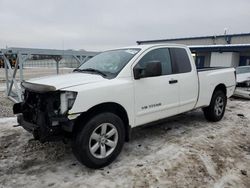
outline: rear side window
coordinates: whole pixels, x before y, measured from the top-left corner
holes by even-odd
[[[184,73],[191,72],[191,66],[189,58],[186,50],[182,48],[170,48],[171,60],[172,58],[173,73]]]

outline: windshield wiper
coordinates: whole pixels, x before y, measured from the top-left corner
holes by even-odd
[[[108,76],[106,74],[101,71],[100,71],[96,69],[91,68],[83,69],[77,69],[79,68],[75,69],[74,68],[73,72],[91,72],[99,74],[105,77]]]

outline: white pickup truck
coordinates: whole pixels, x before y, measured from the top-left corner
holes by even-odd
[[[68,136],[72,138],[72,145],[73,151],[78,160],[90,168],[100,168],[109,164],[118,156],[122,149],[124,142],[129,140],[131,128],[143,125],[198,108],[202,108],[207,120],[215,122],[221,120],[224,114],[227,100],[234,92],[236,83],[235,68],[206,68],[197,70],[191,52],[187,46],[171,44],[161,45],[141,45],[111,50],[99,54],[86,62],[69,74],[39,78],[21,82],[24,89],[23,102],[15,104],[13,108],[14,113],[18,115],[18,121],[21,126],[33,134],[35,138],[42,142],[54,140],[55,138]]]

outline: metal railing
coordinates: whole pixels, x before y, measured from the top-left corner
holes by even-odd
[[[96,52],[81,51],[71,50],[63,50],[43,49],[21,48],[8,48],[4,49],[0,49],[0,57],[3,59],[4,63],[5,72],[6,86],[6,96],[11,100],[15,102],[21,102],[22,100],[22,92],[20,84],[24,79],[23,70],[23,66],[26,61],[30,58],[35,55],[42,56],[52,56],[56,63],[56,74],[59,74],[59,64],[63,57],[71,57],[75,59],[79,62],[79,65],[83,64],[85,61],[94,56],[98,53]],[[16,57],[14,67],[11,65],[9,57],[14,56]],[[17,80],[17,72],[19,69],[19,80]]]

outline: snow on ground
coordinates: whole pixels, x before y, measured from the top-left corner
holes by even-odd
[[[1,92],[5,91],[6,87],[1,85],[0,83],[0,92]]]
[[[64,144],[60,142],[40,144],[39,142],[32,140],[32,136],[21,128],[13,128],[16,123],[16,118],[0,119],[0,187],[64,187],[171,187],[250,187],[250,101],[242,101],[233,99],[228,101],[228,106],[224,119],[217,123],[210,123],[205,120],[201,110],[190,112],[170,119],[164,123],[148,127],[140,128],[133,131],[132,140],[128,143],[126,143],[122,152],[116,161],[109,166],[99,170],[90,170],[78,163],[71,152],[70,144]]]

